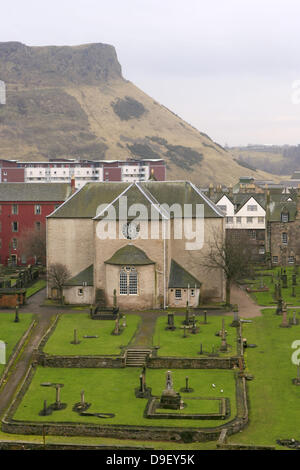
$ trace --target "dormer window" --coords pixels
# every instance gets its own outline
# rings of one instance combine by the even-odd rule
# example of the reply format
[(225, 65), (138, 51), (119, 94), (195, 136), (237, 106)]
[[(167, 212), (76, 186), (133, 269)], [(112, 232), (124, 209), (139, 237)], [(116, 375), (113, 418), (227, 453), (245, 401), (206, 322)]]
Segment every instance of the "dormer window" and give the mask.
[(289, 213), (287, 212), (282, 212), (281, 215), (281, 222), (285, 223), (288, 222), (289, 222)]

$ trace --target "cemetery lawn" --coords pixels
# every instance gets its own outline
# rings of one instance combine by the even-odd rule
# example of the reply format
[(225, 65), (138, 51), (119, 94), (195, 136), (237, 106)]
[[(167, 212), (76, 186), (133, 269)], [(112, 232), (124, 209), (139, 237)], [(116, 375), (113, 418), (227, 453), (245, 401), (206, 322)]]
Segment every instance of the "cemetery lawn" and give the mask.
[[(127, 325), (121, 334), (117, 336), (111, 334), (115, 326), (115, 320), (92, 320), (88, 314), (80, 313), (61, 314), (56, 327), (49, 339), (44, 348), (44, 352), (50, 355), (64, 355), (68, 356), (81, 355), (120, 355), (121, 351), (120, 346), (127, 346), (132, 339), (138, 327), (140, 320), (140, 316), (136, 315), (126, 315), (126, 322)], [(74, 330), (77, 329), (77, 338), (81, 344), (70, 344), (74, 339)], [(82, 336), (98, 336), (98, 338), (85, 338)], [(120, 324), (123, 323), (121, 318)]]
[[(103, 426), (110, 424), (178, 427), (213, 427), (224, 424), (227, 420), (204, 420), (149, 419), (142, 417), (147, 403), (147, 399), (136, 398), (134, 391), (139, 385), (140, 368), (108, 369), (63, 369), (38, 367), (29, 388), (15, 414), (13, 419), (40, 422), (66, 422), (95, 423)], [(230, 398), (231, 415), (227, 422), (236, 416), (235, 388), (235, 379), (234, 372), (230, 370), (183, 370), (175, 369), (173, 373), (174, 388), (176, 391), (185, 386), (185, 377), (189, 375), (189, 386), (195, 390), (191, 393), (180, 393), (187, 406), (182, 412), (211, 412), (211, 400), (189, 400), (190, 397), (200, 396), (205, 397), (226, 397)], [(63, 410), (55, 411), (49, 416), (38, 416), (46, 399), (48, 406), (55, 402), (55, 388), (42, 386), (43, 382), (64, 383), (60, 397), (62, 403), (66, 403), (67, 407)], [(165, 370), (146, 369), (146, 385), (152, 388), (152, 395), (159, 396), (165, 387)], [(80, 393), (83, 389), (85, 393), (85, 401), (92, 404), (88, 411), (90, 412), (115, 413), (115, 418), (102, 419), (86, 416), (81, 416), (72, 410), (73, 405), (80, 400)], [(212, 387), (213, 382), (217, 387)]]
[(28, 298), (30, 297), (39, 291), (45, 288), (46, 286), (46, 281), (44, 280), (39, 280), (36, 282), (30, 287), (26, 289), (26, 297)]
[[(23, 314), (19, 312), (19, 316), (20, 322), (16, 323), (14, 322), (15, 316), (15, 311), (11, 311), (10, 313), (4, 312), (0, 312), (0, 339), (6, 343), (6, 363), (7, 363), (15, 347), (19, 341), (30, 325), (33, 319), (33, 315), (29, 314)], [(6, 364), (0, 364), (0, 375), (2, 374)]]
[[(277, 302), (275, 301), (274, 296), (275, 284), (280, 280), (277, 275), (281, 273), (281, 269), (280, 267), (267, 270), (263, 270), (258, 273), (255, 280), (249, 280), (248, 287), (252, 289), (259, 288), (261, 284), (261, 277), (264, 285), (269, 288), (269, 292), (255, 292), (250, 294), (253, 299), (260, 305), (265, 306), (269, 306), (276, 305)], [(282, 280), (281, 284), (282, 299), (289, 305), (294, 306), (300, 305), (300, 275), (297, 275), (297, 284), (295, 287), (295, 297), (292, 296), (292, 276), (295, 272), (294, 267), (286, 267), (287, 280), (288, 286), (287, 288), (282, 288)], [(273, 275), (273, 282), (272, 284), (272, 273)]]
[[(300, 417), (299, 399), (300, 395), (300, 386), (292, 385), (292, 380), (297, 374), (297, 366), (291, 363), (292, 353), (296, 350), (291, 348), (292, 341), (300, 340), (300, 324), (289, 328), (279, 328), (283, 317), (275, 315), (274, 309), (264, 309), (262, 317), (252, 318), (252, 324), (243, 324), (243, 336), (251, 343), (257, 344), (256, 348), (246, 348), (245, 353), (247, 371), (255, 377), (253, 381), (247, 381), (248, 393), (250, 403), (249, 410), (249, 424), (242, 432), (231, 436), (229, 442), (234, 443), (265, 445), (276, 445), (276, 439), (288, 439), (293, 438), (300, 441), (300, 431), (299, 427)], [(300, 319), (300, 313), (298, 309), (296, 318)], [(277, 448), (284, 449), (281, 445)], [(289, 317), (293, 313), (289, 311)]]
[[(157, 319), (155, 329), (153, 340), (153, 345), (159, 345), (158, 354), (160, 356), (200, 357), (199, 353), (200, 349), (200, 343), (202, 343), (203, 351), (204, 356), (211, 353), (213, 346), (220, 357), (226, 357), (236, 355), (236, 328), (230, 327), (233, 317), (211, 316), (207, 314), (207, 324), (204, 324), (204, 318), (202, 314), (196, 317), (199, 333), (193, 334), (186, 329), (187, 338), (184, 338), (184, 331), (182, 322), (185, 320), (185, 315), (174, 315), (174, 323), (176, 327), (175, 331), (165, 329), (167, 325), (167, 316), (162, 316)], [(226, 337), (227, 342), (230, 347), (227, 352), (222, 352), (218, 351), (221, 344), (221, 337), (215, 335), (218, 331), (222, 329), (222, 318), (224, 318), (225, 324), (225, 329), (228, 333)]]

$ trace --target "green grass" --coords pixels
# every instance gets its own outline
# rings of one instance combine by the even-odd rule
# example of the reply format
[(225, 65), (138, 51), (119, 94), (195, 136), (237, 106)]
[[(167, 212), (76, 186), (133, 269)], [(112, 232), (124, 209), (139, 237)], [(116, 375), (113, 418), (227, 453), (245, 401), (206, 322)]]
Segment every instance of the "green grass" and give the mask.
[(221, 357), (231, 356), (236, 354), (236, 329), (229, 326), (233, 319), (231, 316), (226, 317), (216, 316), (211, 316), (207, 315), (207, 324), (198, 324), (204, 321), (203, 315), (196, 317), (199, 332), (195, 334), (186, 331), (188, 338), (183, 338), (184, 332), (182, 323), (186, 316), (175, 316), (174, 319), (176, 330), (173, 331), (165, 329), (167, 325), (167, 316), (160, 317), (157, 319), (153, 343), (155, 345), (159, 345), (158, 356), (162, 356), (201, 357), (197, 354), (200, 350), (200, 342), (203, 346), (203, 356), (212, 353), (213, 345), (216, 352), (221, 344), (221, 338), (215, 335), (222, 327), (222, 317), (225, 321), (225, 329), (228, 333), (226, 337), (227, 342), (230, 347), (227, 352), (218, 352)]
[[(135, 368), (115, 369), (59, 369), (38, 367), (32, 382), (14, 416), (15, 420), (25, 420), (43, 422), (79, 422), (96, 423), (100, 425), (112, 424), (179, 427), (212, 427), (224, 424), (225, 420), (209, 420), (192, 422), (188, 420), (149, 419), (142, 417), (148, 399), (135, 398), (134, 389), (139, 386), (139, 379), (140, 369)], [(191, 393), (181, 393), (183, 400), (187, 400), (188, 405), (183, 411), (188, 413), (188, 409), (203, 411), (203, 404), (199, 401), (188, 399), (194, 396), (211, 397), (229, 397), (231, 406), (231, 420), (236, 414), (235, 391), (235, 380), (233, 371), (227, 370), (177, 370), (173, 371), (174, 388), (176, 391), (185, 386), (185, 378), (188, 374), (190, 381), (190, 385), (195, 391)], [(61, 401), (68, 404), (66, 409), (54, 412), (49, 416), (39, 416), (39, 412), (43, 407), (44, 399), (48, 405), (55, 402), (55, 389), (51, 387), (44, 387), (39, 384), (45, 382), (55, 382), (65, 384), (61, 391)], [(88, 411), (93, 412), (115, 413), (115, 417), (101, 420), (94, 417), (80, 416), (72, 410), (73, 405), (80, 400), (80, 391), (85, 390), (85, 400), (92, 405)], [(147, 386), (152, 387), (152, 394), (160, 396), (165, 387), (165, 370), (152, 370), (146, 371), (146, 380)], [(213, 382), (217, 387), (212, 387)]]
[[(300, 395), (300, 387), (292, 384), (292, 379), (296, 377), (297, 367), (291, 361), (291, 356), (294, 351), (291, 347), (292, 342), (300, 339), (300, 325), (289, 328), (279, 328), (283, 317), (275, 315), (274, 309), (263, 309), (263, 316), (254, 318), (252, 324), (243, 324), (243, 334), (250, 343), (258, 344), (256, 348), (247, 348), (245, 356), (248, 371), (256, 377), (253, 381), (247, 382), (250, 400), (250, 421), (248, 427), (241, 433), (235, 435), (230, 438), (231, 442), (265, 445), (275, 445), (277, 439), (292, 438), (300, 440), (300, 431), (299, 427), (300, 415), (299, 401)], [(296, 317), (300, 319), (299, 310)]]
[[(132, 339), (138, 327), (140, 320), (140, 316), (136, 315), (126, 315), (126, 321), (127, 325), (121, 335), (115, 336), (111, 334), (115, 326), (115, 320), (92, 320), (88, 314), (79, 313), (69, 314), (70, 313), (61, 315), (55, 330), (45, 345), (44, 352), (51, 355), (119, 355), (121, 352), (120, 346), (126, 346)], [(75, 345), (70, 343), (74, 340), (74, 330), (77, 329), (77, 337), (81, 344)], [(98, 335), (98, 338), (84, 338), (85, 335), (91, 336)]]
[(46, 286), (46, 281), (44, 280), (39, 280), (30, 287), (26, 290), (26, 297), (29, 298), (36, 293), (41, 290), (45, 288)]
[[(0, 339), (6, 343), (6, 363), (7, 363), (12, 353), (14, 348), (25, 332), (28, 328), (34, 317), (30, 314), (23, 314), (19, 312), (19, 316), (20, 322), (16, 323), (14, 322), (15, 316), (15, 311), (8, 313), (0, 312)], [(5, 364), (0, 364), (0, 376), (5, 368)]]
[[(275, 284), (279, 282), (278, 274), (281, 270), (281, 268), (275, 268), (268, 270), (262, 270), (261, 275), (257, 273), (257, 278), (254, 280), (250, 280), (248, 285), (251, 289), (260, 288), (262, 279), (264, 286), (269, 288), (269, 292), (255, 292), (250, 294), (253, 299), (261, 306), (271, 306), (276, 304), (274, 297)], [(293, 267), (285, 267), (288, 281), (288, 288), (282, 288), (282, 281), (281, 284), (281, 289), (283, 300), (289, 305), (300, 306), (300, 275), (297, 275), (297, 286), (295, 286), (295, 291), (296, 295), (294, 298), (292, 295), (292, 274), (295, 272)], [(269, 274), (273, 274), (273, 284), (271, 275)]]

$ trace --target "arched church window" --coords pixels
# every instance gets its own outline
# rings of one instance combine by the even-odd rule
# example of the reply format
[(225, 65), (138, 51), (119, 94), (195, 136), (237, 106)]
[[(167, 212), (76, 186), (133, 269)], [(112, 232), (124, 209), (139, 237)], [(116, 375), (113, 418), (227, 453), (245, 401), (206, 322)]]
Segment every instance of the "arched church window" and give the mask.
[(120, 294), (123, 295), (137, 295), (138, 293), (138, 277), (136, 269), (132, 267), (127, 266), (122, 268), (120, 272)]
[(120, 273), (120, 294), (123, 295), (128, 293), (128, 289), (127, 274), (123, 267)]
[(136, 295), (137, 293), (137, 273), (135, 268), (132, 268), (130, 273), (129, 274), (129, 294), (132, 295)]

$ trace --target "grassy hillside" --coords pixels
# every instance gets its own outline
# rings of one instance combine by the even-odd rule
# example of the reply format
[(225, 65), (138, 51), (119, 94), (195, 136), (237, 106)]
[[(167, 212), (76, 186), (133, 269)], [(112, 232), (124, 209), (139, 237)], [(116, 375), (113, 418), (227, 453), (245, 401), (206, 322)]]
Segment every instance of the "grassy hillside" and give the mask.
[(53, 157), (102, 159), (153, 158), (164, 158), (167, 162), (167, 179), (189, 179), (202, 185), (206, 185), (212, 181), (226, 184), (233, 183), (241, 176), (247, 174), (260, 179), (271, 178), (267, 173), (260, 171), (252, 171), (236, 162), (236, 156), (193, 127), (122, 77), (121, 70), (113, 47), (101, 44), (93, 44), (75, 47), (28, 47), (19, 43), (0, 43), (0, 78), (6, 82), (7, 90), (7, 104), (0, 107), (0, 150), (2, 158), (26, 160), (42, 160)]

